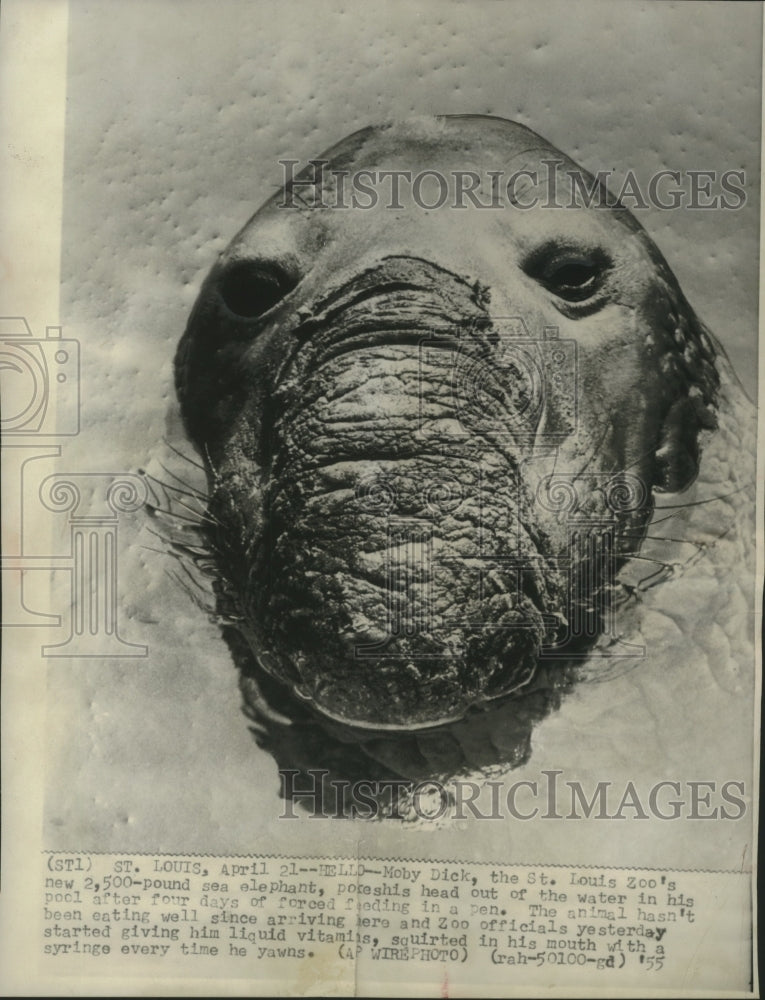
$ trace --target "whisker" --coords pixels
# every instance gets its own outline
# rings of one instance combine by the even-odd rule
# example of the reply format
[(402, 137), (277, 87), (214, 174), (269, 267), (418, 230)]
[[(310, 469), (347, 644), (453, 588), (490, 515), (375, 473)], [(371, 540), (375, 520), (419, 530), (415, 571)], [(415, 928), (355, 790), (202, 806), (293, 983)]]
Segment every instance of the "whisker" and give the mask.
[[(681, 544), (688, 544), (693, 545), (700, 549), (708, 549), (712, 543), (687, 539), (674, 538), (669, 536), (641, 535), (633, 533), (629, 533), (620, 536), (626, 538), (642, 538), (646, 540), (667, 542)], [(715, 543), (716, 541), (723, 536), (715, 536)]]
[(639, 554), (638, 552), (631, 553), (630, 551), (626, 553), (623, 553), (624, 557), (629, 560), (636, 560), (650, 562), (664, 566), (681, 565), (680, 563), (668, 563), (659, 559)]
[(637, 465), (641, 463), (646, 457), (650, 453), (646, 452), (637, 457), (633, 462), (623, 467), (622, 472), (628, 472)]
[(167, 539), (168, 543), (173, 549), (178, 551), (192, 559), (192, 560), (201, 557), (210, 557), (211, 553), (208, 549), (200, 546), (193, 546), (183, 542), (179, 542), (173, 539)]
[(180, 508), (188, 512), (201, 527), (205, 526), (208, 521), (206, 509), (199, 509), (188, 504), (177, 497), (169, 496), (166, 493), (164, 497), (157, 497), (155, 493), (151, 501), (145, 504), (150, 513), (157, 511), (173, 516), (181, 517), (176, 508)]
[[(149, 533), (163, 542), (167, 542), (170, 545), (181, 545), (190, 550), (192, 547), (185, 541), (180, 542), (169, 535), (164, 535), (160, 532), (156, 531), (147, 524), (146, 529)], [(198, 548), (200, 552), (207, 552), (208, 550), (206, 545), (199, 545)]]
[(197, 511), (192, 507), (182, 501), (176, 498), (175, 503), (184, 509), (200, 518), (200, 523), (209, 523), (208, 513), (206, 509), (202, 511)]
[[(144, 478), (150, 490), (156, 506), (160, 508), (168, 508), (174, 503), (185, 508), (199, 518), (205, 518), (205, 510), (200, 511), (184, 503), (174, 495), (186, 496), (196, 501), (202, 505), (207, 505), (207, 494), (199, 491), (192, 487), (184, 489), (159, 479), (151, 475), (144, 473)], [(183, 483), (183, 481), (160, 463), (163, 470), (170, 476)], [(161, 498), (155, 486), (160, 488), (162, 492)], [(183, 486), (189, 486), (185, 482)]]
[(208, 445), (205, 443), (205, 453), (209, 467), (212, 472), (215, 479), (218, 480), (219, 478), (219, 473), (214, 464), (211, 458), (209, 451)]
[[(157, 482), (154, 478), (139, 470), (143, 477), (150, 495), (150, 500), (153, 501), (153, 506), (161, 508), (163, 503), (163, 499), (167, 501), (167, 497), (162, 498), (154, 487), (154, 483)], [(150, 507), (152, 504), (148, 503), (145, 505)]]
[(143, 550), (154, 552), (162, 555), (166, 555), (168, 554), (166, 549), (161, 549), (146, 545), (140, 545)]
[(188, 523), (200, 528), (205, 523), (200, 514), (193, 518), (182, 515), (147, 503), (146, 507), (151, 517), (168, 518)]
[[(166, 483), (162, 483), (165, 487), (179, 493), (201, 499), (207, 501), (207, 493), (193, 487), (171, 471), (162, 463), (158, 463), (165, 473), (184, 485), (185, 489)], [(154, 476), (149, 478), (155, 479)]]
[(183, 589), (199, 610), (209, 615), (214, 614), (213, 609), (202, 601), (197, 594), (192, 591), (187, 582), (182, 579), (176, 572), (170, 571), (166, 571), (168, 576), (178, 585)]
[(650, 527), (660, 524), (664, 522), (672, 519), (678, 516), (676, 512), (665, 517), (654, 520), (652, 519), (650, 523)]
[(175, 556), (178, 564), (191, 582), (196, 587), (200, 590), (206, 593), (209, 593), (209, 589), (204, 587), (193, 575), (189, 569), (188, 564), (183, 559), (178, 556)]
[(200, 548), (212, 552), (216, 551), (214, 547), (209, 545), (205, 537), (199, 538), (199, 528), (189, 525), (182, 525), (177, 527), (161, 525), (161, 530), (154, 530), (150, 525), (145, 525), (145, 530), (167, 545), (174, 544), (190, 547), (185, 537), (178, 538), (170, 532), (183, 532), (185, 531), (194, 533), (198, 539), (196, 543)]
[(165, 438), (163, 438), (163, 443), (180, 458), (204, 472), (205, 470), (204, 465), (196, 461), (182, 452)]
[(717, 502), (738, 494), (744, 491), (752, 488), (754, 484), (750, 483), (738, 489), (726, 494), (697, 501), (690, 501), (684, 504), (672, 505), (656, 505), (655, 510), (669, 510), (682, 509), (702, 505), (713, 502)]
[[(672, 567), (665, 565), (659, 569), (641, 579), (637, 585), (637, 591), (646, 590), (661, 583), (667, 576), (671, 576), (673, 572)], [(656, 582), (650, 583), (647, 581), (654, 581)]]
[(206, 575), (212, 575), (216, 573), (216, 565), (214, 555), (209, 549), (198, 546), (191, 546), (183, 542), (161, 536), (155, 532), (151, 533), (167, 544), (163, 553), (181, 561), (186, 560), (191, 562), (198, 570)]
[(580, 481), (582, 477), (586, 475), (590, 467), (600, 455), (603, 443), (613, 430), (612, 426), (609, 423), (604, 429), (603, 433), (592, 453), (583, 467), (574, 474), (573, 482), (576, 483)]

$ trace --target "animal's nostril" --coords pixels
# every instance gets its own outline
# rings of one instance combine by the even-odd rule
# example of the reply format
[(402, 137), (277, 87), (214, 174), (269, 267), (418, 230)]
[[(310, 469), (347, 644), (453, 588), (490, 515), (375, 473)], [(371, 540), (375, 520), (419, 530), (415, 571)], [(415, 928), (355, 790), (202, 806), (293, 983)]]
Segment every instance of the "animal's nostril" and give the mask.
[(219, 284), (219, 292), (227, 308), (236, 315), (246, 318), (255, 318), (265, 313), (284, 297), (297, 283), (293, 277), (274, 264), (255, 261), (239, 261), (231, 264), (221, 276)]

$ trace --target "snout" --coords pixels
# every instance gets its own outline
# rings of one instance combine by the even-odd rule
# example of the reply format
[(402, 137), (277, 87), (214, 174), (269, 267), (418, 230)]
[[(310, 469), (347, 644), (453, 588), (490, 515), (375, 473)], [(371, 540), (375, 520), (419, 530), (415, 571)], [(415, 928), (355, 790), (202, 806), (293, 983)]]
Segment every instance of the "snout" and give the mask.
[(460, 719), (473, 705), (512, 693), (531, 679), (538, 649), (558, 620), (544, 612), (561, 587), (560, 574), (550, 571), (544, 533), (530, 518), (531, 501), (520, 471), (529, 428), (520, 434), (519, 410), (528, 410), (528, 398), (495, 357), (504, 348), (482, 297), (468, 281), (420, 258), (393, 255), (334, 288), (306, 308), (291, 300), (286, 276), (240, 261), (213, 275), (187, 333), (186, 365), (199, 372), (200, 391), (211, 395), (221, 383), (221, 365), (230, 372), (212, 410), (225, 429), (200, 424), (201, 448), (238, 468), (236, 474), (214, 476), (210, 510), (241, 604), (247, 638), (261, 668), (322, 714), (352, 726), (408, 729)]

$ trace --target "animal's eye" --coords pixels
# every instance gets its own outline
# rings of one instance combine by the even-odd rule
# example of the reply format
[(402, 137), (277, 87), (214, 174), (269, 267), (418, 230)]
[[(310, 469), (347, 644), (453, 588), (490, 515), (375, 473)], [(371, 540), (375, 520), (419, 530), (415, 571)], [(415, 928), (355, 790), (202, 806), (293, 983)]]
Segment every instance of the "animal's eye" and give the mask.
[(585, 302), (594, 297), (601, 287), (603, 279), (609, 265), (607, 258), (599, 251), (560, 250), (552, 253), (545, 253), (536, 257), (527, 267), (527, 272), (552, 293), (565, 301), (573, 303)]
[(252, 261), (242, 260), (229, 265), (220, 278), (219, 287), (220, 294), (229, 310), (237, 316), (244, 318), (256, 318), (269, 310), (287, 294), (297, 282), (281, 268), (270, 262)]

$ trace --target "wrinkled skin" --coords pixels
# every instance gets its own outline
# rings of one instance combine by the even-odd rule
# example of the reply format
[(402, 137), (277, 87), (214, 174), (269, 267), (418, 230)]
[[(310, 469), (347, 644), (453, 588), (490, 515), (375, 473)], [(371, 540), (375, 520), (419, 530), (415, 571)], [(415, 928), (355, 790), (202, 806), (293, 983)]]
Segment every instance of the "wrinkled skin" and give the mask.
[[(700, 436), (716, 427), (719, 387), (715, 343), (692, 313), (663, 257), (628, 211), (610, 207), (423, 210), (402, 193), (401, 208), (335, 209), (303, 207), (309, 193), (287, 208), (281, 191), (265, 204), (228, 246), (203, 286), (176, 358), (177, 389), (187, 430), (208, 470), (210, 541), (219, 569), (218, 599), (251, 713), (281, 765), (321, 767), (351, 777), (448, 775), (465, 767), (511, 766), (527, 757), (532, 724), (557, 704), (593, 645), (608, 631), (619, 566), (638, 550), (659, 491), (682, 492), (698, 474)], [(580, 170), (540, 137), (516, 123), (481, 117), (463, 117), (363, 130), (324, 154), (330, 169), (493, 171), (537, 170), (546, 157)], [(476, 736), (489, 727), (491, 747)]]

